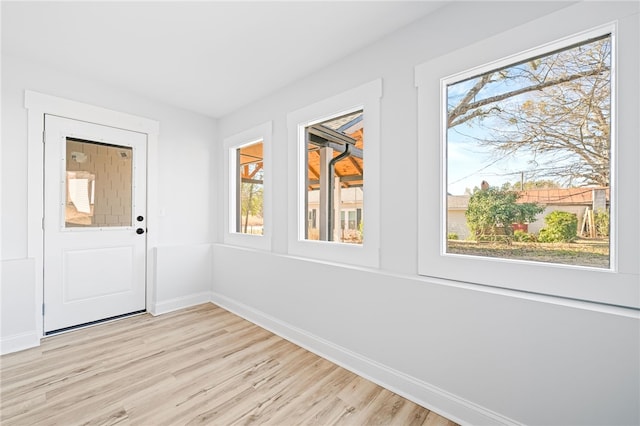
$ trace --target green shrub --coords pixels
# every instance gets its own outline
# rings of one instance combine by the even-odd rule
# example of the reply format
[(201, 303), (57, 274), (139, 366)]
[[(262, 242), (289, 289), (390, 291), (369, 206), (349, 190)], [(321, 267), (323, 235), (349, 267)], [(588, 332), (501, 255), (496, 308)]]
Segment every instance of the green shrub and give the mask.
[(458, 240), (459, 238), (459, 237), (457, 233), (448, 233), (447, 238), (450, 240)]
[(544, 207), (534, 203), (518, 203), (517, 201), (520, 196), (518, 192), (491, 187), (487, 189), (478, 189), (471, 195), (465, 215), (472, 238), (481, 241), (487, 236), (492, 237), (497, 236), (496, 240), (502, 240), (501, 235), (506, 235), (509, 241), (512, 234), (512, 223), (525, 223), (534, 221), (537, 215), (543, 211)]
[(473, 241), (480, 242), (491, 242), (495, 243), (497, 242), (510, 244), (512, 241), (512, 237), (508, 235), (500, 234), (485, 234), (483, 235), (479, 235), (472, 239)]
[(609, 211), (607, 210), (597, 210), (594, 215), (594, 219), (596, 230), (597, 235), (603, 237), (609, 237), (609, 232), (610, 226)]
[(540, 230), (538, 237), (538, 241), (543, 242), (571, 242), (575, 240), (577, 236), (577, 217), (575, 214), (561, 211), (553, 211), (544, 218), (547, 227)]
[(537, 238), (535, 234), (528, 233), (524, 231), (520, 230), (514, 230), (513, 240), (517, 242), (536, 242)]

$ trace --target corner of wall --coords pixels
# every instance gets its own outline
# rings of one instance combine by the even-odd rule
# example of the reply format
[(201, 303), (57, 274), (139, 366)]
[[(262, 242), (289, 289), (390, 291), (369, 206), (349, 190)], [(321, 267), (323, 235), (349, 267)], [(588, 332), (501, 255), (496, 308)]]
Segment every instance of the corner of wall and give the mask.
[(158, 315), (176, 310), (203, 303), (211, 302), (212, 276), (212, 244), (192, 244), (194, 245), (160, 246), (153, 249), (154, 256), (153, 265), (154, 269), (153, 273), (155, 281), (155, 294), (147, 310), (154, 315)]
[(30, 258), (11, 260), (1, 260), (1, 271), (0, 325), (0, 353), (4, 354), (18, 351), (32, 347), (40, 346), (40, 336), (36, 322), (37, 312), (35, 300), (35, 260)]

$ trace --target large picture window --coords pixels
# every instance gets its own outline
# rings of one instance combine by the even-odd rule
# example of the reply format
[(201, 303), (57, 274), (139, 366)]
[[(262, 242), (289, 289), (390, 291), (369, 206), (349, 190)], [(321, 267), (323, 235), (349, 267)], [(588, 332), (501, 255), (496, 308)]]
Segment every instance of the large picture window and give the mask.
[(418, 89), (418, 171), (419, 187), (418, 274), (447, 280), (451, 283), (477, 284), (494, 289), (505, 289), (636, 308), (640, 307), (637, 216), (630, 213), (640, 208), (637, 188), (639, 148), (637, 132), (638, 100), (638, 64), (631, 59), (639, 47), (635, 17), (620, 18), (613, 24), (602, 24), (595, 15), (589, 22), (569, 19), (579, 13), (582, 6), (576, 5), (416, 66), (416, 85)]
[(447, 237), (446, 253), (573, 265), (610, 269), (610, 262), (611, 198), (612, 41), (610, 33), (599, 37), (521, 60), (496, 69), (455, 77), (444, 81), (446, 118)]

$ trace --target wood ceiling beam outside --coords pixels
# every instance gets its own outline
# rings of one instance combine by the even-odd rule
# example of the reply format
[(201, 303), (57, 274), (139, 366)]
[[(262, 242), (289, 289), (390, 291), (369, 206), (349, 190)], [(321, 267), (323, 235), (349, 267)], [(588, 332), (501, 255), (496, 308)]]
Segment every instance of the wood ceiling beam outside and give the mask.
[[(361, 175), (363, 175), (363, 170), (360, 166), (358, 162), (353, 157), (349, 157), (348, 159), (356, 169), (359, 173)], [(361, 156), (360, 158), (362, 158)]]
[(258, 162), (260, 163), (256, 163), (256, 166), (252, 173), (247, 177), (249, 178), (253, 178), (258, 172), (262, 170), (263, 166), (263, 162)]
[[(363, 176), (361, 175), (352, 175), (348, 176), (344, 176), (340, 177), (340, 182), (343, 183), (350, 183), (359, 181), (363, 181)], [(319, 185), (319, 180), (315, 179), (317, 180), (309, 180), (308, 183), (310, 186), (313, 185)], [(358, 185), (361, 186), (363, 185)]]
[(246, 178), (243, 177), (241, 180), (242, 183), (257, 184), (263, 184), (263, 180), (256, 179)]

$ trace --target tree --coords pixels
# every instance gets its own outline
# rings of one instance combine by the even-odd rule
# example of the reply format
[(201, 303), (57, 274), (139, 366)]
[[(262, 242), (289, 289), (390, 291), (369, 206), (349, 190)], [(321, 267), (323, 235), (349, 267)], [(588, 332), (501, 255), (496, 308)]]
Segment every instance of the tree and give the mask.
[(243, 228), (244, 233), (248, 233), (249, 216), (262, 216), (263, 212), (263, 185), (261, 184), (243, 182), (241, 185), (241, 213), (244, 219)]
[(243, 183), (241, 188), (242, 194), (242, 201), (241, 206), (242, 216), (244, 217), (243, 232), (248, 233), (249, 216), (262, 215), (262, 206), (263, 192), (262, 185), (259, 185), (251, 183)]
[(482, 128), (484, 136), (478, 137), (478, 144), (491, 148), (497, 158), (514, 157), (525, 153), (530, 157), (531, 171), (536, 177), (561, 181), (566, 185), (590, 185), (609, 186), (611, 97), (611, 37), (607, 36), (583, 44), (480, 75), (472, 79), (459, 82), (466, 90), (452, 90), (449, 98), (447, 125), (449, 129), (465, 126)]
[(526, 180), (528, 181), (521, 182), (505, 183), (502, 188), (508, 190), (517, 191), (535, 189), (540, 189), (559, 188), (560, 186), (557, 182), (550, 180)]
[(509, 239), (513, 233), (512, 224), (530, 222), (535, 220), (536, 215), (542, 212), (545, 208), (535, 203), (516, 203), (520, 195), (515, 191), (491, 187), (485, 190), (479, 189), (475, 190), (469, 200), (467, 211), (465, 213), (468, 227), (470, 228), (472, 237), (475, 238), (497, 235), (498, 229), (504, 229), (505, 234)]

